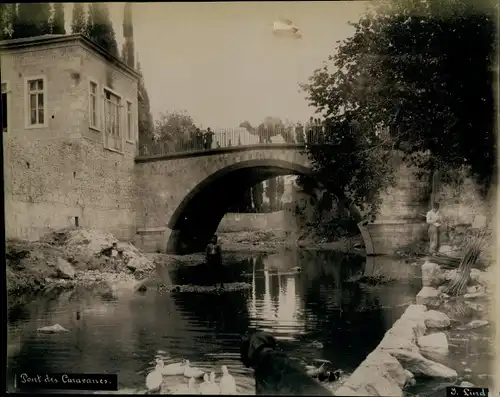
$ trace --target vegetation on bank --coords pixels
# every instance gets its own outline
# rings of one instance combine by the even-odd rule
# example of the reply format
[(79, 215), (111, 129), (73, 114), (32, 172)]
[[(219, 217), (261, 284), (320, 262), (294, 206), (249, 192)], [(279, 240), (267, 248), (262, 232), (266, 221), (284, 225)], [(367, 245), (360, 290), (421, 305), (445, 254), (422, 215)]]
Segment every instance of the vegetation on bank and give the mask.
[(402, 151), (406, 160), (426, 171), (458, 168), (465, 164), (475, 181), (486, 191), (495, 176), (496, 148), (494, 132), (494, 98), (493, 94), (495, 33), (495, 8), (491, 1), (442, 0), (414, 1), (378, 1), (369, 12), (353, 25), (355, 31), (354, 35), (340, 43), (335, 54), (303, 85), (311, 105), (325, 117), (327, 126), (326, 145), (308, 147), (308, 152), (319, 178), (330, 194), (341, 191), (367, 215), (376, 215), (381, 192), (394, 183), (392, 169), (389, 165), (390, 150), (395, 149)]

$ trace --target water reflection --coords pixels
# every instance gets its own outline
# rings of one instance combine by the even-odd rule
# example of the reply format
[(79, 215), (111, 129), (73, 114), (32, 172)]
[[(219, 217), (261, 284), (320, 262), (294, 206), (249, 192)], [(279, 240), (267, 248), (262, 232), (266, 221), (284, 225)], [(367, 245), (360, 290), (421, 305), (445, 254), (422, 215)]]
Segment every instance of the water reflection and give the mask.
[[(144, 386), (145, 372), (154, 366), (152, 361), (161, 349), (172, 359), (187, 358), (197, 366), (219, 371), (222, 364), (228, 365), (238, 382), (252, 391), (251, 377), (238, 360), (240, 335), (250, 329), (267, 330), (278, 337), (283, 349), (310, 362), (313, 358), (330, 359), (336, 367), (349, 371), (356, 367), (379, 342), (383, 334), (414, 298), (420, 286), (413, 276), (403, 283), (368, 289), (345, 281), (356, 273), (367, 271), (367, 264), (364, 258), (337, 253), (316, 251), (289, 252), (272, 255), (259, 255), (227, 266), (233, 280), (252, 282), (252, 289), (221, 294), (185, 293), (162, 293), (153, 288), (142, 294), (116, 296), (105, 285), (91, 289), (85, 288), (63, 293), (43, 295), (29, 302), (9, 302), (8, 325), (8, 367), (9, 385), (14, 371), (118, 373), (120, 388), (140, 388)], [(399, 262), (388, 262), (381, 258), (378, 263), (369, 262), (368, 266), (399, 272), (403, 269), (410, 275), (409, 265)], [(66, 335), (41, 335), (35, 331), (39, 327), (58, 323), (71, 331)], [(166, 284), (178, 278), (176, 271), (162, 268), (157, 271)], [(324, 349), (315, 349), (309, 344), (315, 340), (322, 342)], [(297, 273), (292, 270), (297, 266), (303, 269)]]

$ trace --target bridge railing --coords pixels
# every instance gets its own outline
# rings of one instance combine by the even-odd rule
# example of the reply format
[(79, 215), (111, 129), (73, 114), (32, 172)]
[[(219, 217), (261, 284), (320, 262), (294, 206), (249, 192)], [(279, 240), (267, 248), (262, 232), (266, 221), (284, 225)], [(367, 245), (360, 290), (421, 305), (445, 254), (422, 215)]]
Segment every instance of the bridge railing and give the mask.
[[(157, 156), (214, 150), (222, 148), (239, 147), (260, 145), (265, 146), (276, 144), (294, 144), (298, 146), (315, 145), (325, 144), (325, 138), (329, 133), (328, 128), (320, 124), (312, 124), (305, 127), (301, 126), (297, 127), (262, 129), (258, 131), (249, 131), (245, 128), (223, 129), (219, 129), (215, 131), (203, 131), (200, 133), (193, 132), (178, 139), (156, 139), (152, 138), (148, 140), (140, 139), (138, 150), (138, 157)], [(357, 129), (357, 127), (349, 127), (353, 129)]]

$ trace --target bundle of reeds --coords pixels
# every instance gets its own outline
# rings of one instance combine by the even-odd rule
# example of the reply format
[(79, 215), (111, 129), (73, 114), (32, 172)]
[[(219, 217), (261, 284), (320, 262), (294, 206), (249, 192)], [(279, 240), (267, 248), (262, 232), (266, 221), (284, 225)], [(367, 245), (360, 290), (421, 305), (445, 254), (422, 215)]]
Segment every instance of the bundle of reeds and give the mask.
[(476, 262), (481, 252), (482, 246), (486, 241), (486, 237), (488, 233), (488, 226), (485, 226), (477, 232), (472, 234), (468, 239), (466, 246), (465, 253), (460, 263), (456, 277), (450, 282), (445, 291), (448, 294), (452, 296), (458, 296), (464, 293), (467, 287), (467, 284), (470, 278), (470, 272), (472, 267)]

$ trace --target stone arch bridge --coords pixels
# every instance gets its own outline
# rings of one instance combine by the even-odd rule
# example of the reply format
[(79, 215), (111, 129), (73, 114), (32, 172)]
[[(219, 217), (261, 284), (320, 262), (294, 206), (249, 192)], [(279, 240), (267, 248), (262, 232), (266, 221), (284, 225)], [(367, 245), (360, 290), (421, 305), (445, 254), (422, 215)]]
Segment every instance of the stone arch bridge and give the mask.
[[(303, 145), (293, 144), (274, 144), (237, 147), (229, 147), (203, 151), (156, 156), (136, 157), (137, 204), (135, 209), (137, 230), (135, 244), (144, 250), (177, 253), (188, 253), (203, 250), (209, 238), (216, 230), (229, 205), (233, 203), (235, 198), (247, 188), (272, 177), (283, 175), (313, 175), (310, 162), (303, 150)], [(422, 222), (399, 216), (392, 210), (389, 217), (382, 212), (381, 219), (367, 227), (359, 226), (369, 255), (387, 253), (414, 237), (415, 232), (421, 233)], [(405, 215), (415, 218), (415, 208), (403, 210)], [(394, 199), (385, 199), (385, 207), (394, 208)], [(398, 198), (401, 200), (401, 188)]]

